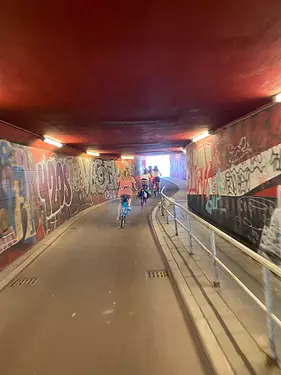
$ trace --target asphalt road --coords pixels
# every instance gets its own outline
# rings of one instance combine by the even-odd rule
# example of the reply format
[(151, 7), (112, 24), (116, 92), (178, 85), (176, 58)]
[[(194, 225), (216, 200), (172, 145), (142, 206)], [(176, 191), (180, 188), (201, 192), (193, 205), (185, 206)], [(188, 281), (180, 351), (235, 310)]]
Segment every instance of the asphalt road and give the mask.
[(156, 199), (152, 199), (147, 207), (140, 207), (139, 201), (134, 201), (132, 212), (124, 229), (120, 229), (117, 220), (117, 202), (113, 202), (95, 209), (76, 222), (61, 236), (34, 262), (20, 274), (19, 278), (37, 278), (37, 282), (32, 286), (8, 287), (0, 293), (0, 364), (1, 374), (10, 375), (150, 375), (182, 375), (187, 374), (200, 375), (212, 373), (203, 351), (198, 342), (188, 317), (183, 314), (181, 305), (172, 284), (169, 279), (147, 279), (146, 270), (163, 270), (165, 266), (149, 226), (147, 218)]

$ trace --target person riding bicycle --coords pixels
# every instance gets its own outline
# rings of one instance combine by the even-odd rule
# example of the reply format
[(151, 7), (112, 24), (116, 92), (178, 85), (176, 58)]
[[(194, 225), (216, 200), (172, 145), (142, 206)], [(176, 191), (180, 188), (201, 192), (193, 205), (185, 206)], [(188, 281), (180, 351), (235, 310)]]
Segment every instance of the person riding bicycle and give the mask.
[(148, 168), (148, 172), (150, 176), (149, 179), (149, 187), (151, 191), (153, 187), (153, 174), (152, 176), (153, 171), (152, 166), (149, 166)]
[(150, 176), (149, 172), (147, 168), (145, 168), (143, 174), (141, 176), (141, 181), (142, 189), (139, 191), (138, 196), (140, 199), (142, 192), (142, 190), (143, 188), (146, 193), (146, 198), (148, 198), (149, 197), (151, 193), (149, 189), (149, 184)]
[(145, 168), (143, 174), (141, 176), (141, 183), (142, 185), (146, 185), (146, 186), (148, 189), (149, 185), (150, 174), (147, 168)]
[(131, 211), (131, 202), (133, 194), (133, 190), (136, 190), (136, 182), (134, 178), (132, 176), (129, 169), (127, 168), (126, 168), (121, 175), (118, 180), (118, 189), (119, 191), (118, 196), (120, 197), (120, 201), (118, 207), (118, 212), (117, 221), (120, 217), (120, 215), (122, 203), (122, 198), (125, 196), (129, 197), (128, 198), (128, 210)]
[(157, 184), (157, 182), (160, 188), (160, 176), (162, 176), (162, 175), (159, 169), (158, 170), (158, 166), (154, 166), (152, 173), (153, 179), (154, 179), (154, 183)]

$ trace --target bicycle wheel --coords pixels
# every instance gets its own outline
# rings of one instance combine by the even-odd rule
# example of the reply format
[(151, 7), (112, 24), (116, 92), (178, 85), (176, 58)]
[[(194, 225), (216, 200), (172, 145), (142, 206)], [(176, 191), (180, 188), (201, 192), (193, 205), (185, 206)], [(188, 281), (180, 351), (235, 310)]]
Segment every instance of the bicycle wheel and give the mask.
[(125, 224), (125, 218), (122, 214), (120, 224), (121, 229), (122, 228), (124, 228)]
[(144, 197), (142, 193), (141, 198), (141, 206), (145, 205), (144, 204)]

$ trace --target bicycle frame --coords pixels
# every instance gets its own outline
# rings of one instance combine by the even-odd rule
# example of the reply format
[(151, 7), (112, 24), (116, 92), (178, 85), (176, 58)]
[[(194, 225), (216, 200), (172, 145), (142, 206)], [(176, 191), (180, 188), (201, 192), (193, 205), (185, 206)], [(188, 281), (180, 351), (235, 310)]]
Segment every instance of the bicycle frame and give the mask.
[(120, 220), (121, 221), (120, 224), (121, 228), (123, 228), (125, 224), (126, 219), (129, 211), (128, 208), (129, 208), (128, 201), (129, 198), (127, 196), (123, 196), (122, 199), (121, 207)]
[(142, 184), (141, 191), (140, 189), (141, 194), (140, 198), (141, 202), (141, 206), (143, 206), (147, 199), (148, 198), (144, 196), (145, 192), (145, 190), (149, 187), (145, 184)]
[(153, 191), (155, 196), (159, 194), (160, 194), (160, 183), (159, 181), (155, 181), (154, 179), (153, 186)]

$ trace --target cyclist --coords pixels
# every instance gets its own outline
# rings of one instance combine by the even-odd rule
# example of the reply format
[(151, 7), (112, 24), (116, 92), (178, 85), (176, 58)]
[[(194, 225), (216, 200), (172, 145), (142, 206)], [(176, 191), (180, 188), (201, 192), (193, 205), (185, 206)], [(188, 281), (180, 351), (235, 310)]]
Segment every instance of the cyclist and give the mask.
[(122, 203), (122, 197), (127, 195), (128, 199), (128, 210), (131, 211), (131, 203), (133, 192), (133, 190), (136, 190), (136, 182), (134, 178), (132, 176), (129, 169), (127, 168), (126, 168), (121, 175), (118, 180), (118, 186), (120, 201), (118, 207), (118, 213), (117, 220), (119, 220), (120, 216), (121, 209)]
[(141, 176), (141, 182), (142, 188), (139, 192), (138, 197), (141, 198), (142, 190), (143, 188), (145, 192), (146, 193), (146, 197), (144, 198), (149, 198), (149, 197), (151, 193), (149, 189), (149, 186), (150, 176), (149, 172), (147, 168), (145, 168), (143, 174)]
[(146, 185), (147, 189), (149, 187), (149, 183), (150, 175), (149, 170), (146, 168), (145, 167), (143, 174), (141, 176), (141, 181), (142, 185)]
[(148, 173), (150, 174), (149, 183), (149, 188), (152, 192), (153, 186), (153, 177), (152, 172), (153, 174), (152, 166), (149, 166), (148, 169)]
[(162, 175), (159, 169), (158, 170), (158, 166), (154, 166), (152, 173), (153, 179), (154, 179), (154, 183), (157, 184), (157, 182), (160, 189), (160, 176), (162, 176)]

